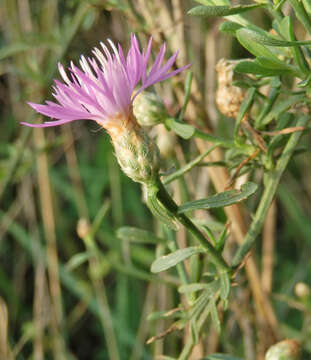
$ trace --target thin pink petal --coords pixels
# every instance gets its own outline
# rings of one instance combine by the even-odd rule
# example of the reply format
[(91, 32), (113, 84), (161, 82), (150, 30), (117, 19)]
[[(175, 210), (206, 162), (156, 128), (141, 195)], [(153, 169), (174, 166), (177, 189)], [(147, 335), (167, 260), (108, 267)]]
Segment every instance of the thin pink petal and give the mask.
[[(92, 52), (96, 56), (93, 58), (81, 56), (80, 63), (82, 70), (72, 63), (67, 70), (59, 63), (58, 68), (63, 81), (55, 80), (52, 94), (56, 102), (48, 101), (44, 104), (28, 103), (32, 108), (39, 113), (57, 120), (45, 122), (41, 124), (30, 124), (25, 122), (21, 124), (33, 127), (48, 127), (61, 125), (72, 121), (85, 119), (94, 120), (103, 124), (110, 122), (113, 118), (118, 120), (120, 114), (128, 115), (133, 99), (142, 91), (148, 87), (173, 76), (188, 68), (190, 64), (170, 72), (168, 71), (176, 61), (177, 53), (171, 56), (166, 63), (163, 63), (166, 49), (166, 44), (162, 45), (149, 72), (146, 71), (151, 52), (152, 44), (152, 36), (148, 42), (147, 48), (141, 50), (136, 35), (131, 34), (131, 45), (126, 57), (120, 44), (116, 47), (109, 39), (110, 48), (101, 43), (102, 51), (95, 48)], [(134, 89), (141, 81), (141, 86), (137, 92), (133, 94)]]

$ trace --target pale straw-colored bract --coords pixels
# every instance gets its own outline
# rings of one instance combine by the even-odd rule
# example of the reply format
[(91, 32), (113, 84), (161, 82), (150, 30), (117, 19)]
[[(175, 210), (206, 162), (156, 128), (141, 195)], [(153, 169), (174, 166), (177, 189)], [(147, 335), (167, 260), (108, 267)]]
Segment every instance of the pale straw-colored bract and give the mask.
[[(61, 125), (76, 120), (93, 120), (108, 130), (111, 123), (128, 117), (131, 110), (132, 102), (138, 94), (151, 85), (169, 78), (179, 73), (191, 65), (187, 65), (174, 71), (169, 72), (177, 57), (177, 52), (169, 58), (167, 62), (163, 64), (166, 46), (163, 44), (150, 70), (148, 71), (148, 61), (150, 57), (152, 44), (151, 37), (146, 50), (141, 51), (136, 36), (132, 34), (130, 48), (126, 57), (125, 57), (121, 46), (116, 47), (112, 41), (108, 40), (111, 47), (111, 52), (105, 44), (101, 43), (102, 51), (95, 47), (92, 52), (94, 57), (86, 58), (82, 55), (80, 61), (81, 70), (71, 62), (68, 75), (60, 63), (58, 67), (64, 82), (56, 80), (53, 95), (58, 103), (49, 101), (44, 104), (29, 103), (37, 112), (57, 120), (39, 124), (21, 123), (33, 127), (45, 127)], [(134, 90), (140, 82), (140, 86), (136, 91)]]

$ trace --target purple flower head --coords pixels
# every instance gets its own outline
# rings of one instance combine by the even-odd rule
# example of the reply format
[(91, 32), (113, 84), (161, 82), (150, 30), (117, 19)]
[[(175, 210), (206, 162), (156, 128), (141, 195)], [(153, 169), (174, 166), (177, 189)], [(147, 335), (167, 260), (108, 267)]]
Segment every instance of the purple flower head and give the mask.
[[(130, 118), (132, 102), (138, 94), (151, 85), (169, 78), (188, 68), (190, 64), (176, 70), (169, 72), (177, 57), (177, 52), (169, 58), (167, 62), (163, 64), (164, 55), (166, 50), (165, 44), (163, 44), (149, 72), (147, 70), (148, 61), (150, 57), (152, 42), (152, 38), (150, 38), (147, 48), (141, 51), (136, 36), (131, 34), (131, 46), (126, 57), (125, 57), (120, 43), (118, 47), (109, 39), (110, 51), (105, 44), (101, 43), (102, 51), (95, 47), (92, 52), (94, 56), (86, 59), (83, 55), (80, 61), (81, 70), (71, 62), (68, 75), (62, 65), (57, 65), (64, 82), (55, 80), (54, 91), (53, 95), (57, 102), (46, 101), (46, 105), (29, 103), (37, 112), (57, 120), (49, 121), (42, 124), (31, 124), (22, 122), (22, 124), (33, 127), (47, 127), (61, 125), (76, 120), (86, 119), (95, 121), (107, 129), (111, 126), (119, 127), (124, 120)], [(137, 91), (133, 91), (140, 81), (141, 85)]]

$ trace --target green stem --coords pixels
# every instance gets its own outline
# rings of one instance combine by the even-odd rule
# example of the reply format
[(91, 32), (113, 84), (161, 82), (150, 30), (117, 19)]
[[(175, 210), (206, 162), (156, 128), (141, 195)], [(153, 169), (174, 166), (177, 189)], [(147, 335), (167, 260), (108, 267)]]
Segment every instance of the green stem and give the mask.
[(156, 185), (158, 190), (157, 195), (158, 199), (168, 211), (174, 215), (178, 220), (182, 224), (190, 231), (200, 243), (203, 248), (207, 251), (211, 259), (218, 269), (220, 271), (227, 271), (231, 270), (223, 258), (195, 225), (185, 214), (179, 214), (177, 205), (168, 193), (163, 185), (159, 179), (158, 179), (155, 185)]
[[(251, 249), (263, 226), (266, 216), (276, 192), (282, 175), (302, 135), (302, 132), (296, 132), (291, 135), (275, 168), (267, 174), (268, 177), (266, 183), (265, 189), (254, 218), (244, 241), (239, 248), (233, 259), (232, 264), (233, 267), (237, 267), (243, 260), (245, 256)], [(309, 117), (305, 114), (297, 121), (297, 126), (306, 126), (309, 121)]]
[(193, 136), (207, 141), (215, 144), (215, 146), (221, 146), (225, 148), (237, 148), (242, 152), (248, 155), (249, 155), (255, 151), (255, 150), (254, 146), (246, 144), (236, 144), (235, 142), (221, 138), (213, 136), (213, 135), (203, 132), (196, 128)]
[(168, 184), (176, 179), (181, 176), (188, 172), (195, 166), (201, 162), (205, 157), (217, 147), (217, 145), (211, 146), (208, 150), (201, 154), (193, 160), (185, 165), (185, 166), (181, 168), (172, 174), (166, 177), (166, 178), (163, 182), (164, 185)]

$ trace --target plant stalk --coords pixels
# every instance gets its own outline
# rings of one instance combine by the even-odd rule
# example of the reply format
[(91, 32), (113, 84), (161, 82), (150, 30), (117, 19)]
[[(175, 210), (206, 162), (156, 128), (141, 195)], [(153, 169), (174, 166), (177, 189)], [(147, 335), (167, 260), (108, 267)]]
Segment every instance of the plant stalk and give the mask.
[[(254, 218), (244, 241), (239, 248), (233, 259), (232, 264), (233, 267), (238, 267), (252, 247), (263, 226), (266, 216), (277, 190), (280, 180), (297, 145), (302, 135), (302, 132), (296, 132), (291, 135), (275, 168), (267, 174), (267, 179), (265, 189)], [(306, 126), (309, 121), (309, 115), (304, 115), (297, 121), (297, 126)]]
[(177, 205), (168, 193), (165, 188), (161, 181), (158, 179), (156, 185), (158, 189), (157, 197), (160, 202), (177, 218), (180, 223), (186, 227), (189, 232), (193, 234), (195, 238), (199, 241), (202, 247), (206, 250), (210, 257), (212, 261), (216, 266), (218, 270), (222, 272), (231, 270), (221, 255), (205, 237), (202, 233), (188, 217), (184, 214), (179, 214)]

